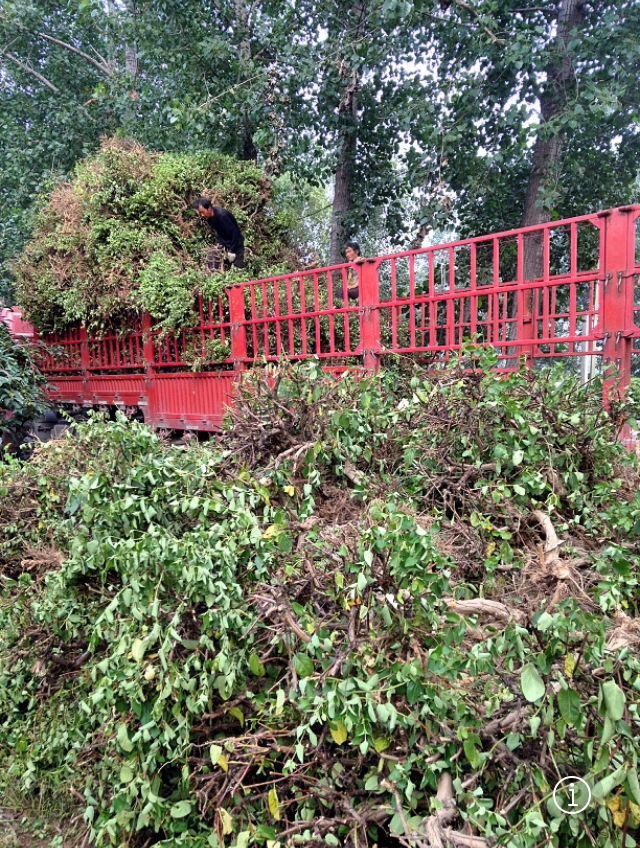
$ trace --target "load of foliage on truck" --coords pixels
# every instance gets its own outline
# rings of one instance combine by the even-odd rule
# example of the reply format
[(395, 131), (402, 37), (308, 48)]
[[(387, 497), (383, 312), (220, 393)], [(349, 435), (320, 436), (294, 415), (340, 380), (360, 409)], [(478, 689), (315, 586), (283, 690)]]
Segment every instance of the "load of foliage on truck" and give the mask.
[[(152, 152), (135, 142), (120, 138), (104, 139), (98, 152), (79, 162), (71, 179), (58, 185), (38, 208), (32, 237), (14, 263), (16, 298), (26, 318), (42, 331), (58, 331), (82, 322), (91, 329), (126, 327), (144, 309), (165, 328), (176, 328), (194, 318), (194, 294), (199, 292), (209, 299), (234, 282), (296, 269), (297, 255), (289, 240), (291, 211), (278, 211), (271, 199), (270, 182), (255, 164), (212, 151), (189, 154)], [(193, 199), (202, 194), (233, 213), (245, 237), (246, 269), (220, 268), (223, 256), (207, 226), (199, 221), (191, 207)]]
[[(495, 376), (490, 352), (473, 365), (461, 359), (436, 376), (404, 364), (367, 378), (325, 377), (314, 362), (243, 381), (229, 430), (210, 444), (169, 445), (140, 423), (94, 416), (66, 438), (39, 447), (28, 461), (6, 458), (0, 467), (0, 792), (6, 806), (58, 810), (69, 826), (64, 845), (277, 848), (292, 845), (402, 846), (627, 848), (640, 837), (640, 642), (639, 580), (640, 478), (636, 462), (615, 440), (624, 409), (604, 413), (598, 394), (562, 371)], [(581, 775), (591, 788), (592, 801), (577, 815), (565, 815), (552, 796), (555, 783), (569, 775)]]

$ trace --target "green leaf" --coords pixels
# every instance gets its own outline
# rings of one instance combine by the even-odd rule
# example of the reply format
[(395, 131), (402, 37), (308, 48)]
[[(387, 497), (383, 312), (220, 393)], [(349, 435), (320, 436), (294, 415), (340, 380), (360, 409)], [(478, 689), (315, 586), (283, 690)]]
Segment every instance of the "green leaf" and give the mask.
[(398, 813), (395, 813), (391, 820), (389, 824), (389, 829), (392, 834), (396, 836), (400, 836), (405, 834), (405, 828), (402, 816)]
[(549, 613), (545, 611), (537, 618), (536, 625), (537, 629), (543, 632), (549, 629), (553, 623), (554, 619)]
[(143, 659), (146, 649), (146, 640), (136, 638), (132, 645), (131, 651), (133, 659), (139, 662)]
[(175, 819), (179, 819), (187, 817), (191, 812), (191, 802), (184, 800), (178, 802), (171, 807), (170, 812), (171, 817)]
[(532, 703), (542, 698), (545, 693), (545, 685), (537, 669), (532, 664), (528, 664), (522, 668), (520, 677), (521, 689), (525, 698)]
[(625, 697), (623, 692), (614, 680), (610, 680), (602, 684), (602, 692), (607, 714), (613, 721), (617, 721), (622, 718), (624, 713)]
[(244, 725), (245, 719), (244, 715), (242, 711), (239, 707), (233, 707), (228, 710), (230, 716), (234, 717), (243, 727)]
[(625, 769), (621, 766), (612, 773), (605, 776), (593, 786), (592, 793), (594, 800), (603, 800), (609, 796), (614, 789), (624, 781), (625, 777)]
[(626, 783), (627, 793), (637, 805), (640, 805), (640, 785), (637, 768), (633, 767), (628, 770), (626, 778)]
[(348, 735), (346, 727), (341, 720), (335, 720), (330, 722), (330, 734), (334, 742), (339, 745), (343, 744), (347, 739)]
[(571, 689), (561, 689), (557, 695), (558, 708), (562, 717), (566, 723), (576, 727), (582, 715), (582, 707), (580, 699), (577, 693)]
[(265, 673), (265, 669), (263, 664), (257, 654), (252, 653), (249, 658), (248, 663), (250, 671), (257, 677), (263, 677)]
[(616, 730), (614, 721), (607, 715), (604, 721), (602, 734), (601, 739), (601, 745), (604, 746), (608, 745), (608, 744), (615, 735)]
[(279, 801), (276, 789), (272, 786), (267, 795), (267, 805), (272, 818), (276, 821), (280, 821), (281, 815)]
[(125, 784), (131, 782), (134, 776), (134, 773), (130, 766), (126, 765), (123, 765), (120, 770), (119, 776), (120, 778), (120, 782)]
[(306, 654), (299, 653), (294, 656), (294, 666), (297, 673), (302, 677), (308, 677), (312, 675), (314, 671), (314, 665), (312, 659)]
[(514, 451), (512, 458), (512, 463), (515, 467), (522, 463), (524, 457), (524, 453), (521, 449)]
[(122, 751), (128, 753), (132, 751), (134, 747), (128, 736), (128, 729), (126, 724), (120, 724), (117, 733), (116, 737), (118, 744)]
[(383, 736), (378, 736), (373, 739), (374, 750), (375, 749), (377, 753), (381, 753), (389, 748), (390, 743), (389, 739)]
[(227, 835), (233, 832), (233, 820), (231, 815), (223, 808), (219, 808), (218, 813), (220, 817), (220, 821), (222, 826), (222, 831), (223, 835)]
[(212, 744), (209, 749), (210, 757), (211, 761), (213, 765), (217, 765), (223, 753), (222, 747), (216, 744)]
[(470, 738), (464, 739), (463, 746), (464, 752), (467, 759), (472, 768), (478, 768), (482, 763), (482, 757), (476, 746), (474, 739)]

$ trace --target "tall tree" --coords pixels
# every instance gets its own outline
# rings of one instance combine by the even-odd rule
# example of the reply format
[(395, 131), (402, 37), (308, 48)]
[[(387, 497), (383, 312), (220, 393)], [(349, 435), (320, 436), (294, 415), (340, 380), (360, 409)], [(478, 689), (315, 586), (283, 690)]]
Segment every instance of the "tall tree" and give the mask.
[[(450, 3), (439, 15), (443, 23), (434, 27), (433, 49), (437, 60), (441, 104), (438, 114), (427, 116), (417, 134), (426, 150), (438, 150), (436, 168), (451, 191), (460, 225), (466, 231), (488, 231), (582, 212), (588, 209), (628, 202), (633, 195), (640, 145), (638, 71), (640, 67), (640, 8), (635, 0), (610, 0), (607, 5), (573, 0), (482, 0), (468, 10), (461, 4)], [(452, 215), (427, 179), (427, 207), (432, 221), (442, 221)]]
[(541, 125), (534, 144), (522, 218), (523, 226), (539, 223), (548, 219), (548, 211), (544, 206), (545, 185), (558, 180), (565, 137), (561, 127), (548, 131), (549, 125), (564, 112), (571, 100), (575, 97), (577, 81), (572, 46), (572, 41), (580, 38), (579, 26), (584, 22), (584, 0), (560, 0), (555, 25), (556, 34), (550, 45), (548, 64), (545, 71), (546, 80), (542, 86), (539, 95)]

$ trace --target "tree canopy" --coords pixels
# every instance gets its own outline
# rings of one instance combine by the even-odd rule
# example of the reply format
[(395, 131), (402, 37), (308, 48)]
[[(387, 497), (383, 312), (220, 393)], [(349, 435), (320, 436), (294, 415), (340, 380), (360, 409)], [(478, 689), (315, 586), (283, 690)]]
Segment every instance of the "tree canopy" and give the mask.
[(83, 0), (77, 4), (58, 0), (7, 0), (0, 11), (0, 82), (4, 120), (0, 129), (0, 185), (5, 201), (1, 218), (3, 281), (8, 281), (7, 263), (25, 240), (40, 193), (97, 147), (102, 136), (120, 132), (156, 150), (186, 152), (207, 147), (258, 163), (271, 175), (286, 173), (302, 193), (312, 184), (332, 189), (330, 238), (324, 258), (337, 258), (345, 237), (363, 233), (373, 220), (401, 246), (443, 225), (479, 232), (631, 201), (638, 196), (640, 13), (634, 0), (612, 0), (604, 5), (578, 0), (300, 0), (213, 1), (197, 0)]

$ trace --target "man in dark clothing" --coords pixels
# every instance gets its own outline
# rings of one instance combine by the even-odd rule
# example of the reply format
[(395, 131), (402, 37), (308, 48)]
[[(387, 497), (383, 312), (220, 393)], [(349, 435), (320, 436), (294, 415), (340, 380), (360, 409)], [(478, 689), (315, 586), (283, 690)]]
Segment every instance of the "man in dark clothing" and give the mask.
[(220, 207), (215, 207), (208, 198), (198, 197), (193, 203), (193, 207), (200, 218), (205, 220), (215, 235), (219, 244), (226, 249), (226, 259), (238, 269), (244, 268), (244, 241), (242, 233), (233, 215), (228, 211)]

